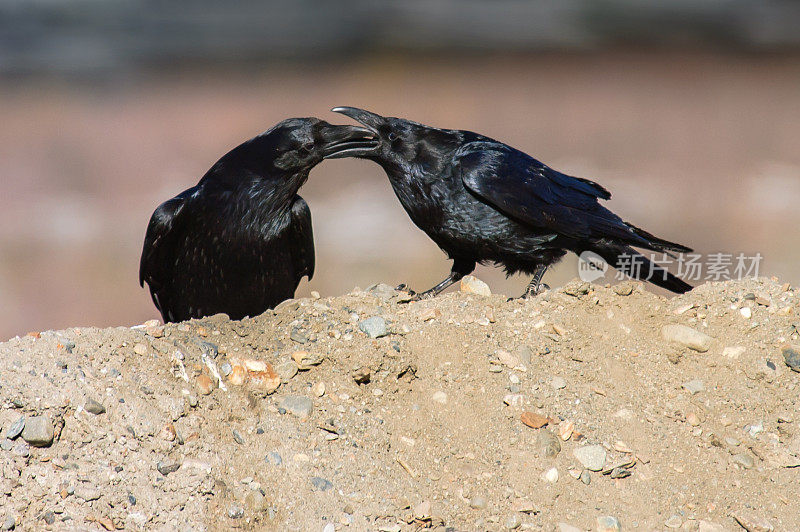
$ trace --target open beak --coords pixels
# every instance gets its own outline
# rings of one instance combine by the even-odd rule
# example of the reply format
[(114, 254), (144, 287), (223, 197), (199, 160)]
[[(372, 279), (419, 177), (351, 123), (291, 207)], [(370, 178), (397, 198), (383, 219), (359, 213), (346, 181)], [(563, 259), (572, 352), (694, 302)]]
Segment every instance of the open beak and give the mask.
[(377, 134), (378, 128), (386, 122), (385, 118), (381, 116), (359, 108), (351, 107), (336, 107), (331, 110), (333, 111), (345, 115), (359, 122)]
[(378, 141), (374, 132), (366, 128), (355, 126), (349, 126), (327, 125), (322, 132), (324, 145), (323, 150), (323, 159), (330, 159), (364, 155), (370, 152), (378, 146)]

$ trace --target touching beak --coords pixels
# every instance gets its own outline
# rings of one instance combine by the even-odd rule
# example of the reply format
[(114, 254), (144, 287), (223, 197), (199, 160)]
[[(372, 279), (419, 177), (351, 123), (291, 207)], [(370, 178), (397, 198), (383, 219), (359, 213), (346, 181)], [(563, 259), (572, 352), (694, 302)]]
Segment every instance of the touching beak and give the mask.
[(346, 125), (339, 126), (335, 125), (326, 125), (322, 131), (323, 147), (323, 159), (329, 159), (361, 156), (369, 153), (378, 146), (378, 141), (374, 132), (368, 129), (362, 127)]
[(377, 134), (378, 128), (386, 122), (385, 118), (381, 116), (362, 109), (351, 107), (336, 107), (332, 109), (332, 111), (345, 115), (359, 122)]

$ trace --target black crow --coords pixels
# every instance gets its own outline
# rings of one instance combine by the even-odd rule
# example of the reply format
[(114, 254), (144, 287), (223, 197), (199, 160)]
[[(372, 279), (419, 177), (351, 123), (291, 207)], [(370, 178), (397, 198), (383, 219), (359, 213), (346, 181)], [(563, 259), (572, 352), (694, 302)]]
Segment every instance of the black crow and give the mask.
[(598, 199), (608, 200), (612, 195), (602, 186), (587, 179), (569, 176), (552, 169), (524, 153), (495, 140), (469, 131), (438, 129), (404, 119), (385, 117), (358, 108), (338, 107), (332, 110), (353, 118), (375, 133), (379, 141), (378, 146), (352, 150), (335, 156), (351, 156), (373, 160), (384, 169), (398, 198), (412, 220), (454, 261), (450, 276), (417, 298), (434, 296), (475, 269), (476, 263), (492, 262), (503, 266), (508, 275), (520, 272), (534, 276), (522, 297), (536, 295), (544, 286), (541, 280), (547, 268), (562, 258), (568, 250), (576, 253), (591, 252), (630, 275), (679, 293), (690, 290), (691, 286), (648, 260), (631, 246), (662, 252), (689, 252), (687, 247), (660, 239), (626, 222), (599, 203)]
[(324, 159), (336, 155), (345, 156), (351, 149), (375, 147), (374, 135), (369, 130), (354, 126), (335, 126), (314, 118), (292, 118), (279, 123), (272, 128), (234, 148), (213, 165), (196, 185), (160, 205), (152, 215), (147, 230), (140, 265), (140, 284), (147, 282), (154, 302), (165, 321), (178, 321), (226, 312), (233, 320), (257, 315), (293, 296), (302, 276), (311, 279), (314, 272), (315, 256), (310, 212), (306, 203), (297, 193), (308, 177), (310, 170)]

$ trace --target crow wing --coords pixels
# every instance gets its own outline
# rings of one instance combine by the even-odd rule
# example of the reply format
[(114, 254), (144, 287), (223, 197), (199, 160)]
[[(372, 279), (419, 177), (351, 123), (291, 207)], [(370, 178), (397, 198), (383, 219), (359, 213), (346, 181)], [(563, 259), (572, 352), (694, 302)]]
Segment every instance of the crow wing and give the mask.
[(172, 278), (175, 260), (174, 254), (179, 242), (183, 235), (184, 216), (182, 215), (191, 189), (161, 204), (154, 212), (148, 225), (140, 263), (139, 278), (141, 287), (147, 282), (154, 303), (166, 321), (169, 317), (170, 305), (170, 282)]
[(296, 283), (299, 283), (303, 276), (307, 276), (310, 281), (313, 277), (315, 266), (315, 253), (310, 209), (302, 197), (296, 195), (291, 210), (291, 222), (289, 229), (291, 236), (290, 241), (291, 251), (296, 273)]
[(605, 239), (656, 250), (691, 251), (686, 247), (660, 239), (626, 222), (599, 203), (597, 199), (610, 199), (611, 194), (602, 186), (587, 179), (573, 177), (559, 172), (525, 154), (498, 142), (477, 141), (464, 145), (455, 154), (455, 167), (467, 189), (508, 216), (526, 225), (549, 230), (580, 241)]

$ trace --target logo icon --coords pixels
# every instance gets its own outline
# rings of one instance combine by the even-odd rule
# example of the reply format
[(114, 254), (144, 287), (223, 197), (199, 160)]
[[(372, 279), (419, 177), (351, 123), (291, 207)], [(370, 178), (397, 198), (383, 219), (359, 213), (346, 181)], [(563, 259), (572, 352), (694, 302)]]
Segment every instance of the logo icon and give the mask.
[(578, 258), (578, 274), (580, 279), (585, 282), (593, 282), (605, 276), (605, 274), (609, 266), (605, 260), (597, 254), (591, 251), (583, 251)]

